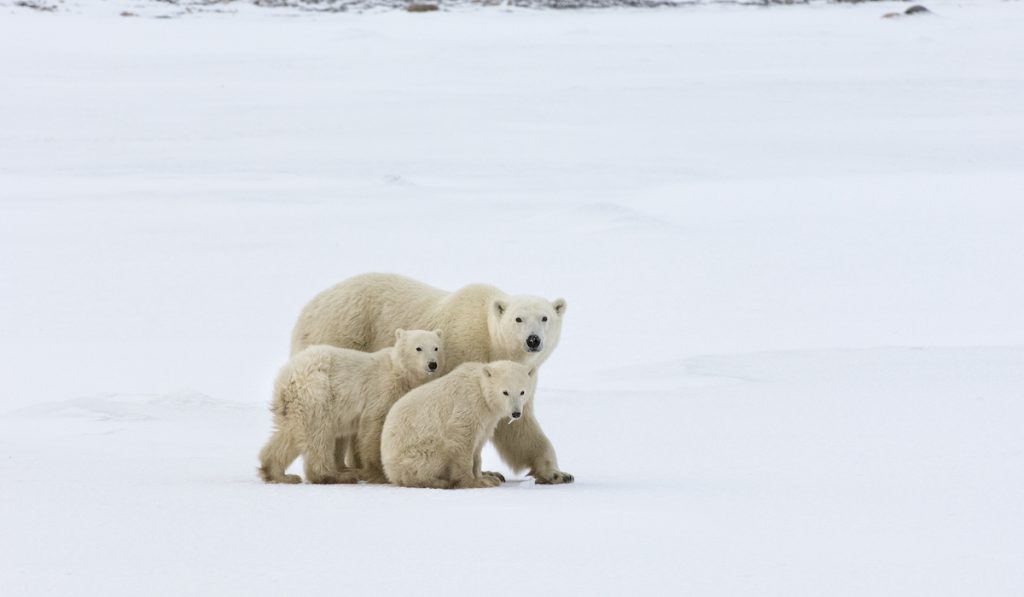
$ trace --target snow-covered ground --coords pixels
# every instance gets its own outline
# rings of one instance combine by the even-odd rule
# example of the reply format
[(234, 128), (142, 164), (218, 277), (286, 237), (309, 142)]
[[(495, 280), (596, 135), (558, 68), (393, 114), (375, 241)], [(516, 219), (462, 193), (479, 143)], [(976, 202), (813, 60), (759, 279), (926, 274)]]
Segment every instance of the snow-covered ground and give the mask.
[[(551, 594), (1008, 596), (1024, 594), (1024, 80), (1024, 4), (1019, 2), (929, 3), (933, 16), (880, 19), (907, 4), (553, 12), (479, 8), (427, 14), (306, 15), (232, 4), (237, 13), (162, 19), (117, 17), (129, 2), (83, 2), (55, 13), (0, 6), (0, 419), (0, 591), (5, 595)], [(317, 290), (363, 271), (395, 271), (450, 289), (478, 280), (570, 302), (561, 345), (542, 370), (537, 410), (575, 485), (541, 487), (519, 477), (498, 489), (452, 492), (361, 486), (266, 486), (255, 475), (256, 453), (271, 429), (266, 404), (298, 310)], [(488, 467), (505, 470), (489, 450)]]

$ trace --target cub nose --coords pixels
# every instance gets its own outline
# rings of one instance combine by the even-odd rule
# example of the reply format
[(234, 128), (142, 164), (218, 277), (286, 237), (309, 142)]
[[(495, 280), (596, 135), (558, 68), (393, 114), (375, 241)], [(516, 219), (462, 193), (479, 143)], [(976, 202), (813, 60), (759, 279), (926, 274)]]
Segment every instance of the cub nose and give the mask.
[(510, 414), (513, 419), (517, 419), (521, 417), (521, 412), (517, 411), (514, 412)]
[(531, 349), (537, 349), (541, 343), (541, 339), (536, 335), (530, 335), (526, 341), (527, 346)]
[(432, 371), (436, 370), (438, 365), (436, 361), (430, 361), (428, 365), (429, 369)]

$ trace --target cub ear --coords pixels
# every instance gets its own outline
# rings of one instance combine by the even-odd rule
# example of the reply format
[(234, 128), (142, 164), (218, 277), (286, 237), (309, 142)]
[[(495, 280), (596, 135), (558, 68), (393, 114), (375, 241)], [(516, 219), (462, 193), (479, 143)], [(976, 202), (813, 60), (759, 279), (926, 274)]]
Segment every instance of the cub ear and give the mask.
[(496, 313), (499, 317), (503, 315), (507, 309), (507, 302), (500, 299), (496, 299), (493, 303), (493, 307)]
[(442, 330), (440, 329), (437, 329), (433, 330), (433, 333), (439, 337), (439, 338), (442, 337)]
[(401, 328), (395, 330), (395, 338), (396, 340), (400, 340), (404, 334), (405, 330)]
[(483, 372), (485, 376), (489, 378), (493, 376), (493, 371), (490, 366), (484, 366), (483, 368)]
[(536, 370), (536, 368), (531, 368), (528, 372), (528, 376), (531, 377), (533, 376)]
[(564, 298), (557, 298), (551, 303), (556, 312), (559, 316), (563, 315), (566, 309), (566, 302)]

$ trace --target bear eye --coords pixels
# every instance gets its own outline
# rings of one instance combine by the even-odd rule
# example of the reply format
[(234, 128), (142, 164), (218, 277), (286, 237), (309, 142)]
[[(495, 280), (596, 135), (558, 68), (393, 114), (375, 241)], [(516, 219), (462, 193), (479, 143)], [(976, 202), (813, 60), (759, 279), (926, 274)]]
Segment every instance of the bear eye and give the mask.
[(518, 317), (514, 320), (518, 323), (522, 323), (522, 318)]
[(422, 348), (421, 347), (417, 347), (416, 350), (417, 351), (422, 351)]
[(437, 347), (434, 348), (435, 352), (439, 350), (439, 348)]
[(548, 321), (548, 317), (547, 316), (543, 316), (545, 317), (542, 317), (542, 322), (546, 322)]
[(521, 396), (525, 394), (525, 391), (524, 390), (520, 392), (520, 394)]
[(507, 391), (503, 391), (503, 394), (506, 396), (510, 395), (509, 394), (509, 392)]

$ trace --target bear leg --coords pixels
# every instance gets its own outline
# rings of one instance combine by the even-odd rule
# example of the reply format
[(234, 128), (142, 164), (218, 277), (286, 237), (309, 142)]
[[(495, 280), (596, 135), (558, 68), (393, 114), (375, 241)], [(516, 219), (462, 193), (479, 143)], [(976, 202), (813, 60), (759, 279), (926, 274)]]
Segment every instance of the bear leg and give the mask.
[(285, 473), (288, 467), (298, 456), (300, 452), (292, 438), (280, 429), (273, 434), (271, 438), (261, 451), (260, 456), (261, 465), (259, 471), (261, 478), (268, 483), (285, 483), (292, 484), (301, 482), (301, 478), (296, 475), (290, 475)]
[(350, 435), (348, 436), (340, 436), (335, 439), (334, 448), (334, 454), (335, 468), (340, 471), (343, 471), (350, 468), (362, 468), (356, 448), (356, 437)]
[(482, 444), (477, 447), (473, 463), (473, 473), (475, 478), (488, 477), (492, 478), (503, 484), (507, 480), (501, 473), (489, 471), (481, 471), (482, 461), (482, 456), (481, 452), (482, 448)]
[(507, 425), (504, 420), (497, 425), (492, 441), (502, 459), (515, 471), (527, 469), (529, 475), (534, 477), (537, 484), (556, 484), (571, 483), (575, 480), (572, 475), (559, 470), (555, 452), (551, 443), (543, 432), (532, 412), (532, 403), (526, 403), (521, 419)]
[(384, 472), (381, 454), (381, 443), (382, 427), (371, 424), (361, 425), (356, 440), (356, 459), (360, 462), (359, 478), (371, 484), (388, 484), (388, 479)]
[(304, 461), (306, 478), (310, 483), (319, 484), (337, 484), (358, 483), (358, 477), (353, 471), (338, 471), (334, 466), (334, 442), (319, 439), (310, 444), (303, 455)]

